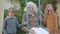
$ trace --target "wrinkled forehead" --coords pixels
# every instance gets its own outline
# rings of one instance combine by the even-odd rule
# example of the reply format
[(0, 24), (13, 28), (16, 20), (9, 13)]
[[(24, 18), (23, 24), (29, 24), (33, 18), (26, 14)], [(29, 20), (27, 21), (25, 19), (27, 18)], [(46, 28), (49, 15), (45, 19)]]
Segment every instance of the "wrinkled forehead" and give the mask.
[(32, 3), (28, 3), (28, 7), (33, 7), (34, 5)]

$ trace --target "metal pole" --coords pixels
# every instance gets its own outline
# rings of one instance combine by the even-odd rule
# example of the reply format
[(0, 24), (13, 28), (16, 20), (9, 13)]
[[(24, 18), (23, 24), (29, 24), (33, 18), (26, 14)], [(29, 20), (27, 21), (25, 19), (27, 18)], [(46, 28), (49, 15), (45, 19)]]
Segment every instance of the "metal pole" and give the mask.
[(26, 16), (27, 28), (29, 28), (28, 16), (28, 5), (27, 7), (28, 0), (26, 0)]
[(41, 9), (41, 5), (40, 1), (42, 0), (38, 0), (39, 11), (40, 17), (40, 27), (42, 27), (42, 15)]

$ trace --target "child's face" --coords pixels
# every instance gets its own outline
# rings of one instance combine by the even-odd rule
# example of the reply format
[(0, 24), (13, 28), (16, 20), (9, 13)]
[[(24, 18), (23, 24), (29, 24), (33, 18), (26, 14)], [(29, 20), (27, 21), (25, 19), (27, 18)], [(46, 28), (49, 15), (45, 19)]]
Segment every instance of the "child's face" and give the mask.
[(13, 9), (9, 9), (11, 10), (8, 10), (8, 15), (10, 16), (14, 16), (14, 12)]
[(48, 5), (47, 10), (52, 10), (52, 5)]
[(51, 14), (53, 9), (52, 10), (52, 5), (48, 5), (47, 9), (49, 14)]

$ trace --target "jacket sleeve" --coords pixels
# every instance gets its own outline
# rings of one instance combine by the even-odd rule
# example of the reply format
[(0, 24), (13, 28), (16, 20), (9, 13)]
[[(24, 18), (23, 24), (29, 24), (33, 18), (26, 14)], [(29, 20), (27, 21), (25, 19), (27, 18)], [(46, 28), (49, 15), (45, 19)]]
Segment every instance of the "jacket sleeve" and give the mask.
[(6, 29), (7, 27), (7, 18), (5, 18), (3, 24), (3, 28)]
[[(26, 26), (24, 26), (20, 29), (23, 30), (21, 31), (28, 32), (28, 30)], [(26, 15), (24, 14), (22, 18), (22, 23), (26, 22)]]
[(7, 34), (7, 30), (6, 32), (7, 29), (7, 26), (6, 17), (3, 22), (3, 34)]
[(16, 25), (18, 28), (25, 26), (23, 25), (25, 24), (19, 24), (19, 23), (16, 17), (16, 22), (17, 20)]

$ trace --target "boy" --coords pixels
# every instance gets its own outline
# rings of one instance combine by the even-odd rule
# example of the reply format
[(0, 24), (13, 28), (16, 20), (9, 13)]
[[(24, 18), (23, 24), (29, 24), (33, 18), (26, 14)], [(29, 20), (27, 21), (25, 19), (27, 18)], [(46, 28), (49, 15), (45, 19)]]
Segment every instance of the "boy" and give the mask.
[(5, 21), (4, 19), (5, 23), (4, 27), (5, 33), (3, 34), (16, 34), (17, 29), (15, 28), (20, 27), (21, 27), (25, 25), (27, 23), (19, 24), (17, 19), (14, 15), (14, 9), (13, 8), (9, 8), (8, 11), (8, 15), (5, 19)]

